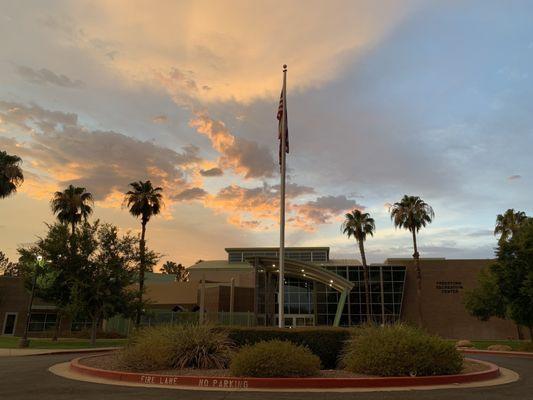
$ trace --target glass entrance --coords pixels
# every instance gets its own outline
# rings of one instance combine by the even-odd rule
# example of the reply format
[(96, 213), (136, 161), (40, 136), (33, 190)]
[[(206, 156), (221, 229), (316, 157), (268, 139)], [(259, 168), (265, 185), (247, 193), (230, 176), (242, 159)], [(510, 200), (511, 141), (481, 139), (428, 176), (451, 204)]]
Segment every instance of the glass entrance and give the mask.
[[(305, 315), (301, 314), (286, 314), (284, 317), (285, 327), (296, 327), (315, 326), (315, 319), (313, 314), (309, 314)], [(278, 326), (279, 322), (278, 314), (276, 317), (276, 326)]]
[(13, 335), (15, 330), (16, 323), (17, 313), (6, 313), (3, 330), (3, 335)]

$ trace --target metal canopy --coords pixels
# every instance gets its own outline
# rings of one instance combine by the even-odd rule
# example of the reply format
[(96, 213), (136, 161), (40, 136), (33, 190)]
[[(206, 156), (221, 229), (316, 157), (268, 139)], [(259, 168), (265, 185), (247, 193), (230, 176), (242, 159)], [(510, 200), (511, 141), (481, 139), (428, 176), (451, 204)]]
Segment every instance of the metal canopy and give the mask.
[[(333, 288), (341, 293), (339, 300), (333, 325), (338, 327), (346, 299), (354, 284), (348, 280), (320, 266), (300, 261), (289, 259), (285, 259), (284, 266), (284, 271), (286, 275), (307, 279), (320, 282)], [(278, 263), (280, 261), (276, 258), (262, 257), (253, 257), (256, 262), (256, 267), (260, 267), (265, 269), (265, 271), (274, 272), (278, 271)]]

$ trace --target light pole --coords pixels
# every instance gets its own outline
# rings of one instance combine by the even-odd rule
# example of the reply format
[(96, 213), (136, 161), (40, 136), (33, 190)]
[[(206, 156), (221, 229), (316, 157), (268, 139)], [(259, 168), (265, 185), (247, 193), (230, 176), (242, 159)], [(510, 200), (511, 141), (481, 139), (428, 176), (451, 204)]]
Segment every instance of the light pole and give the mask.
[(22, 337), (19, 342), (19, 348), (25, 348), (29, 347), (28, 333), (31, 316), (31, 312), (33, 303), (35, 289), (38, 273), (40, 268), (44, 267), (45, 261), (41, 255), (38, 255), (37, 258), (36, 268), (33, 279), (31, 293), (27, 311), (26, 322), (24, 332)]

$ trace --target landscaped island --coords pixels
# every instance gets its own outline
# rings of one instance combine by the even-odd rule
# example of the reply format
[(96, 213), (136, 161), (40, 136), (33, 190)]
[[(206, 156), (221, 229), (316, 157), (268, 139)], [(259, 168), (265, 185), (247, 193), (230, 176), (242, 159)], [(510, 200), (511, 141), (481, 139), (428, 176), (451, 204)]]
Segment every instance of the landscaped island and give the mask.
[(464, 359), (453, 343), (425, 333), (419, 329), (405, 325), (379, 326), (368, 326), (352, 329), (330, 328), (302, 329), (252, 328), (224, 328), (196, 325), (175, 325), (171, 326), (161, 326), (139, 330), (124, 348), (114, 353), (83, 359), (79, 362), (87, 366), (107, 370), (136, 372), (161, 375), (272, 378), (295, 378), (314, 377), (337, 378), (376, 377), (421, 377), (466, 374), (490, 368), (485, 364)]

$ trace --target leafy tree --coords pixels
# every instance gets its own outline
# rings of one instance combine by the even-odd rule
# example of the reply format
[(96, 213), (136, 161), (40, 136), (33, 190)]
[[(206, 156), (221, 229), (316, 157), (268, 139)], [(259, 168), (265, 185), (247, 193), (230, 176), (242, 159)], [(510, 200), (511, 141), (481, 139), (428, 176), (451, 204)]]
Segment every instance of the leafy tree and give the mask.
[(124, 205), (129, 208), (129, 211), (133, 216), (141, 218), (140, 258), (139, 273), (139, 297), (138, 302), (139, 306), (137, 311), (136, 320), (136, 326), (139, 327), (142, 311), (141, 305), (143, 300), (142, 298), (144, 290), (144, 280), (146, 268), (146, 243), (145, 239), (146, 231), (146, 226), (151, 217), (159, 214), (163, 205), (162, 196), (162, 188), (158, 187), (153, 187), (149, 180), (129, 183), (133, 190), (128, 191), (125, 196)]
[(496, 223), (494, 231), (494, 235), (500, 235), (500, 241), (505, 241), (511, 238), (516, 232), (523, 222), (527, 221), (527, 217), (525, 213), (521, 211), (515, 212), (514, 209), (508, 209), (504, 214), (500, 214), (497, 216)]
[(0, 275), (7, 276), (18, 276), (19, 272), (18, 264), (10, 261), (8, 257), (1, 250), (0, 253)]
[(520, 325), (527, 326), (532, 334), (533, 324), (533, 218), (529, 218), (522, 223), (509, 240), (500, 242), (497, 252), (498, 259), (491, 269), (498, 283), (499, 288), (507, 305), (507, 316)]
[(433, 221), (434, 217), (434, 212), (431, 206), (417, 196), (404, 195), (400, 202), (394, 203), (390, 209), (391, 218), (396, 228), (401, 228), (406, 229), (412, 233), (413, 245), (414, 251), (413, 255), (416, 272), (417, 286), (417, 295), (418, 319), (419, 325), (422, 325), (422, 301), (421, 297), (422, 283), (422, 278), (420, 266), (420, 259), (418, 250), (416, 234), (424, 227)]
[(506, 304), (499, 287), (496, 277), (491, 271), (490, 269), (485, 269), (480, 272), (478, 279), (479, 286), (477, 288), (465, 292), (464, 301), (465, 306), (468, 312), (472, 315), (483, 321), (486, 321), (492, 317), (506, 318)]
[(71, 314), (71, 287), (73, 278), (76, 274), (80, 259), (71, 254), (72, 241), (67, 224), (57, 223), (52, 225), (47, 225), (48, 229), (46, 236), (40, 239), (32, 246), (19, 248), (19, 265), (23, 268), (26, 285), (29, 289), (35, 270), (35, 258), (40, 254), (46, 261), (44, 267), (39, 271), (35, 291), (36, 296), (46, 301), (54, 304), (57, 308), (57, 315), (53, 341), (58, 339), (61, 322), (64, 316)]
[(92, 212), (93, 197), (91, 193), (87, 192), (85, 188), (81, 187), (74, 187), (73, 185), (69, 185), (63, 192), (59, 191), (55, 193), (51, 201), (51, 206), (53, 213), (57, 215), (57, 219), (61, 222), (66, 224), (70, 224), (71, 228), (71, 235), (75, 234), (76, 225), (83, 221), (87, 221), (87, 219)]
[(189, 273), (187, 269), (180, 263), (178, 264), (172, 261), (167, 261), (161, 266), (161, 271), (163, 274), (176, 275), (176, 281), (181, 282), (187, 282), (189, 277)]
[(358, 244), (363, 266), (364, 286), (366, 309), (366, 319), (367, 321), (371, 320), (370, 295), (369, 284), (369, 275), (364, 246), (364, 242), (366, 239), (367, 235), (373, 236), (375, 229), (375, 224), (374, 220), (369, 213), (363, 213), (359, 210), (355, 209), (350, 213), (345, 213), (345, 219), (341, 227), (343, 234), (346, 234), (349, 238), (353, 236)]
[(23, 183), (24, 179), (23, 173), (20, 165), (22, 161), (21, 158), (15, 155), (10, 155), (4, 151), (0, 151), (0, 199), (5, 198), (16, 192), (18, 186), (19, 186)]
[(81, 228), (79, 257), (83, 258), (84, 262), (80, 265), (73, 283), (72, 292), (73, 305), (75, 309), (89, 316), (92, 320), (91, 333), (91, 343), (95, 344), (98, 325), (102, 318), (108, 318), (118, 314), (128, 314), (131, 310), (131, 306), (137, 296), (135, 292), (127, 288), (134, 282), (135, 274), (135, 259), (134, 255), (135, 239), (130, 236), (119, 238), (117, 227), (109, 224), (99, 226), (96, 222), (93, 226), (85, 222)]
[(533, 218), (527, 218), (504, 241), (500, 239), (497, 251), (497, 261), (486, 271), (481, 273), (479, 279), (479, 287), (466, 293), (465, 306), (471, 314), (483, 320), (487, 319), (493, 316), (511, 319), (518, 325), (528, 326), (533, 341), (533, 306)]

